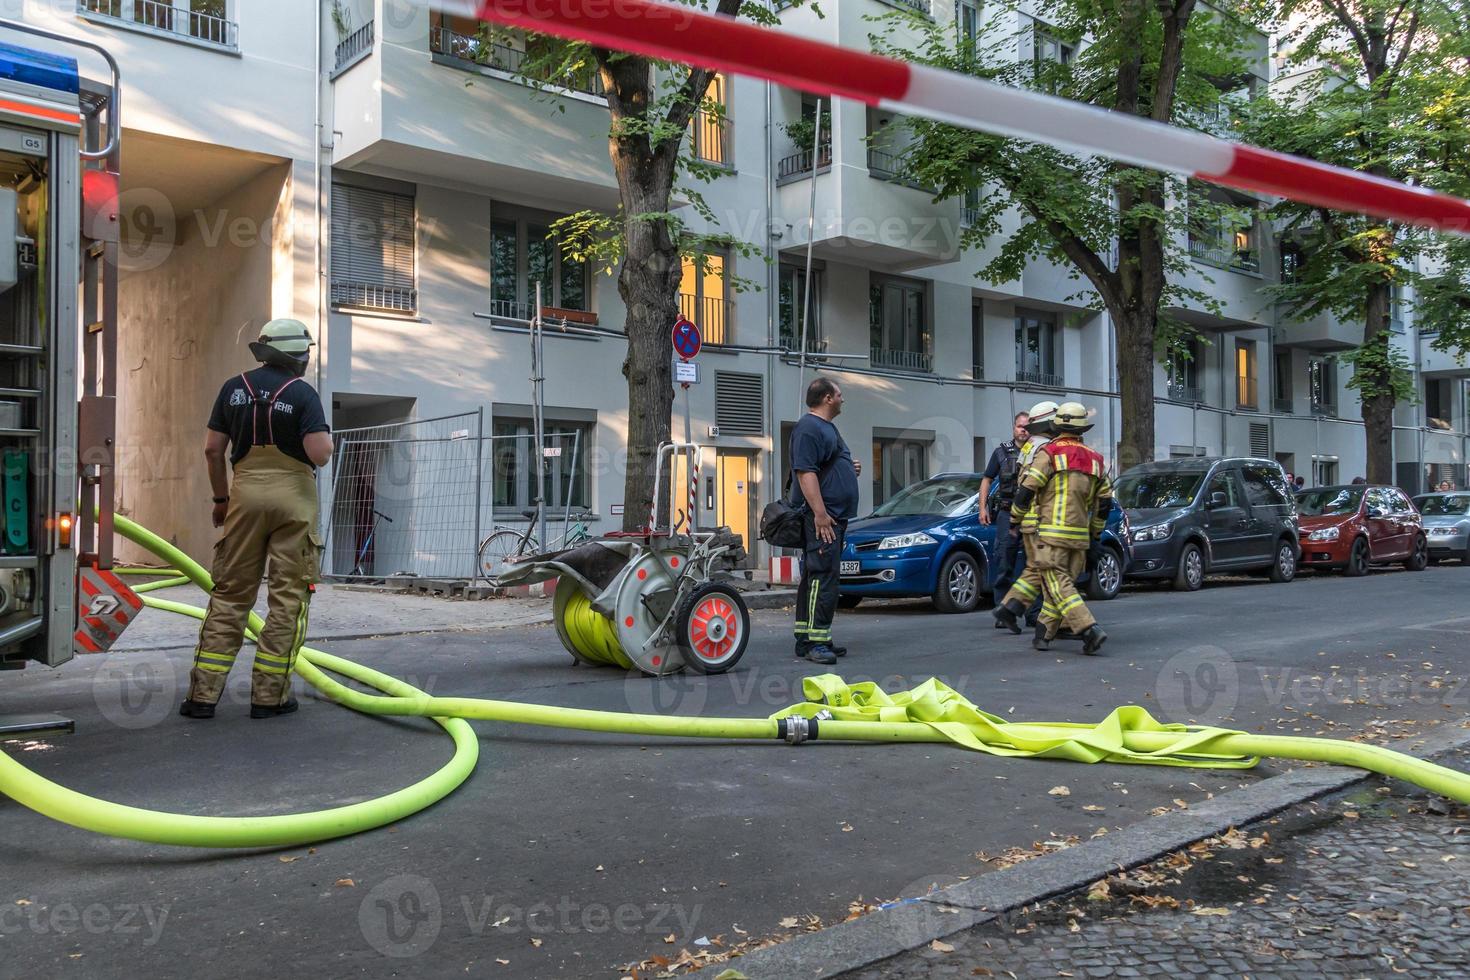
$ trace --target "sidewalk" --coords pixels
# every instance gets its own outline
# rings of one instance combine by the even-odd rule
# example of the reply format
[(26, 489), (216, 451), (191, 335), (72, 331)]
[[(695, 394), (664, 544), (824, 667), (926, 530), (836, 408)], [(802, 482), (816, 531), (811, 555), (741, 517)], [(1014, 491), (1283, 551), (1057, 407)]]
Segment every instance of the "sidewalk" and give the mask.
[[(1346, 976), (1466, 976), (1470, 971), (1470, 811), (1396, 781), (1299, 806), (1276, 817), (1207, 841), (1093, 887), (957, 933), (919, 949), (845, 975), (853, 980), (980, 977), (1032, 978)], [(1470, 766), (1470, 752), (1460, 751), (1439, 760), (1460, 770)]]
[[(550, 599), (518, 598), (464, 601), (386, 591), (371, 591), (320, 584), (312, 605), (307, 641), (334, 640), (434, 632), (482, 630), (551, 622)], [(194, 647), (200, 624), (193, 618), (146, 608), (123, 635), (115, 651), (155, 650)], [(159, 590), (148, 595), (198, 606), (207, 605), (207, 595), (192, 585)], [(262, 585), (255, 610), (264, 616), (266, 608), (266, 588)]]

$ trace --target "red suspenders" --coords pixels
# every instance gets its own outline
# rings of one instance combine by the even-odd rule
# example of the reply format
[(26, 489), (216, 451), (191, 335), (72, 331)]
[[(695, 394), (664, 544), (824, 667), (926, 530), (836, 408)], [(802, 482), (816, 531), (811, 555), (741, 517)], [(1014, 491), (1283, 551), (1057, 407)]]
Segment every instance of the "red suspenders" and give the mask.
[(249, 382), (246, 374), (242, 373), (240, 377), (250, 395), (252, 411), (252, 445), (274, 445), (273, 424), (273, 408), (285, 390), (293, 383), (302, 379), (298, 377), (291, 378), (279, 387), (272, 398), (266, 404), (269, 442), (263, 444), (258, 441), (258, 406), (262, 402)]

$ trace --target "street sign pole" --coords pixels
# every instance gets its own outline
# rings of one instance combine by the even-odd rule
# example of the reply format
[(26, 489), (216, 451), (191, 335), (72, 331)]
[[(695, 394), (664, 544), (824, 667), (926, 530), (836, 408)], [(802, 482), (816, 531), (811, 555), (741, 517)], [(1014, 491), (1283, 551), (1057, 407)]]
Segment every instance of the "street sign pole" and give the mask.
[[(680, 366), (693, 366), (693, 360), (702, 348), (702, 337), (699, 327), (681, 315), (674, 325), (672, 332), (673, 347), (680, 359)], [(690, 481), (689, 504), (689, 530), (694, 530), (698, 525), (698, 483), (702, 475), (695, 470), (696, 455), (692, 449), (686, 449), (688, 461), (686, 465)], [(689, 389), (692, 382), (688, 380), (679, 380), (683, 392), (684, 414), (684, 445), (691, 446), (693, 442)], [(687, 377), (684, 371), (679, 371), (680, 377)]]

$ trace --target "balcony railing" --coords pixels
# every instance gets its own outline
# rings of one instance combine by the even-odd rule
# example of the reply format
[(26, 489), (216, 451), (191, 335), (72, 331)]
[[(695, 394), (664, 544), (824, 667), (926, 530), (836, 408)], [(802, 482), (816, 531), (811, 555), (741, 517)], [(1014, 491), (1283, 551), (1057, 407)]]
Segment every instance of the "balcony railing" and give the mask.
[(691, 147), (695, 157), (705, 162), (721, 166), (732, 166), (729, 119), (699, 110), (691, 122)]
[(909, 187), (929, 193), (935, 193), (935, 189), (906, 176), (905, 158), (907, 151), (896, 153), (869, 148), (867, 156), (869, 174), (876, 179)]
[(1331, 417), (1336, 417), (1338, 414), (1338, 407), (1335, 403), (1322, 401), (1314, 399), (1311, 404), (1311, 412), (1314, 416)]
[(1189, 252), (1193, 258), (1224, 268), (1253, 273), (1260, 273), (1260, 261), (1259, 252), (1255, 250), (1239, 251), (1215, 241), (1191, 237), (1189, 241)]
[[(811, 175), (813, 153), (810, 148), (779, 159), (777, 169), (777, 184), (803, 179)], [(832, 150), (830, 141), (819, 146), (817, 157), (817, 172), (825, 172), (830, 169), (832, 161)]]
[(1291, 398), (1277, 398), (1273, 400), (1273, 411), (1279, 414), (1294, 414), (1294, 400)]
[(729, 327), (733, 319), (733, 304), (725, 298), (716, 296), (699, 296), (695, 294), (681, 293), (679, 299), (681, 315), (693, 322), (700, 328), (703, 343), (718, 345), (727, 343), (729, 338)]
[(875, 347), (870, 349), (870, 366), (924, 372), (932, 372), (932, 355), (921, 351), (896, 350)]
[(1258, 407), (1257, 378), (1249, 376), (1237, 376), (1237, 408), (1254, 410)]
[(111, 18), (148, 31), (191, 38), (209, 44), (231, 49), (237, 48), (237, 26), (235, 22), (210, 14), (174, 6), (161, 0), (78, 0), (77, 12)]
[(980, 209), (966, 206), (962, 208), (962, 224), (967, 227), (974, 227), (980, 222)]
[(1202, 387), (1174, 384), (1167, 385), (1167, 396), (1171, 400), (1193, 403), (1202, 403), (1204, 400)]
[(340, 306), (396, 312), (412, 313), (417, 311), (417, 289), (362, 282), (336, 280), (331, 283), (331, 304)]
[(985, 376), (984, 365), (982, 364), (972, 364), (972, 378), (975, 380), (983, 380)]
[(375, 22), (371, 20), (341, 40), (336, 47), (334, 73), (340, 73), (372, 52), (375, 41)]
[(1018, 369), (1016, 373), (1016, 379), (1018, 383), (1049, 387), (1059, 388), (1064, 386), (1064, 380), (1062, 374), (1030, 369)]
[(437, 28), (430, 31), (430, 49), (432, 53), (471, 64), (529, 78), (547, 85), (601, 97), (603, 93), (601, 78), (596, 72), (583, 77), (527, 73), (523, 68), (531, 56), (528, 52), (476, 36), (460, 34), (447, 28)]

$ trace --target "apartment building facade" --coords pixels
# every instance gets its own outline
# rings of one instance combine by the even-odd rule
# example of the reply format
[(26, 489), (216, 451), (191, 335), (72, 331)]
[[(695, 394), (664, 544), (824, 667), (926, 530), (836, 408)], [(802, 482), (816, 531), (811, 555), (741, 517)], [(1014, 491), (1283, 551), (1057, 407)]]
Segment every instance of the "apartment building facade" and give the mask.
[[(574, 74), (540, 90), (520, 80), (526, 42), (401, 0), (344, 0), (319, 11), (283, 0), (77, 0), (75, 9), (25, 0), (24, 19), (106, 45), (122, 63), (125, 84), (124, 197), (129, 260), (123, 291), (120, 431), (127, 432), (120, 507), (201, 555), (210, 544), (204, 476), (197, 448), (210, 401), (226, 373), (250, 366), (244, 339), (269, 316), (298, 315), (322, 340), (313, 374), (338, 429), (475, 414), (488, 435), (514, 441), (532, 425), (528, 320), (539, 284), (548, 319), (541, 376), (547, 429), (577, 435), (578, 461), (556, 460), (550, 502), (589, 508), (594, 532), (620, 524), (627, 417), (622, 309), (614, 278), (565, 255), (546, 235), (556, 218), (586, 209), (613, 211), (618, 195), (607, 152), (607, 111), (594, 77)], [(822, 105), (822, 145), (797, 145), (817, 116), (817, 99), (747, 78), (718, 79), (725, 118), (697, 117), (689, 135), (693, 151), (722, 175), (700, 189), (718, 223), (683, 209), (691, 228), (735, 234), (757, 253), (711, 255), (704, 271), (687, 266), (679, 302), (706, 335), (699, 382), (688, 391), (693, 437), (707, 447), (706, 490), (720, 520), (748, 534), (760, 505), (777, 493), (785, 474), (784, 436), (801, 412), (800, 391), (815, 369), (838, 378), (847, 394), (841, 429), (863, 463), (865, 510), (919, 477), (981, 466), (1016, 412), (1039, 400), (1077, 398), (1098, 408), (1091, 440), (1111, 459), (1120, 427), (1111, 324), (1067, 269), (1037, 261), (1012, 283), (977, 279), (987, 253), (959, 245), (975, 201), (942, 200), (903, 177), (902, 122), (845, 99)], [(1358, 406), (1332, 353), (1351, 347), (1361, 328), (1334, 320), (1290, 323), (1262, 292), (1292, 260), (1260, 221), (1246, 232), (1189, 241), (1193, 277), (1221, 301), (1218, 311), (1175, 310), (1201, 332), (1195, 355), (1157, 366), (1157, 455), (1270, 454), (1314, 484), (1348, 480), (1364, 470)], [(1396, 451), (1406, 488), (1443, 477), (1465, 484), (1466, 366), (1429, 349), (1404, 305), (1402, 342), (1420, 366), (1425, 405), (1403, 408)], [(888, 0), (840, 0), (820, 17), (805, 7), (781, 12), (784, 28), (861, 47)], [(482, 478), (480, 524), (515, 523), (536, 489), (530, 465), (518, 455), (492, 460)], [(1071, 57), (1041, 17), (1014, 15), (1022, 57)], [(968, 31), (982, 14), (966, 1), (893, 0), (900, 8)], [(417, 546), (409, 540), (376, 571), (409, 559)], [(805, 309), (808, 353), (805, 374), (797, 363)], [(1269, 83), (1262, 38), (1260, 84)]]

